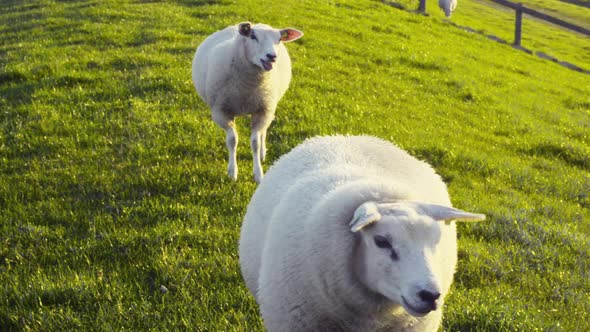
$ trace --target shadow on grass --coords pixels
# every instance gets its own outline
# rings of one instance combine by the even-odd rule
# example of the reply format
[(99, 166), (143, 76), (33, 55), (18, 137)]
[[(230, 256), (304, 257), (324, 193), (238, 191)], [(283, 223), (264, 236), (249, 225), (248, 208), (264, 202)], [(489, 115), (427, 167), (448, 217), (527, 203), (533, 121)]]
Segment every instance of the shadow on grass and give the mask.
[(9, 313), (4, 310), (6, 309), (0, 308), (0, 326), (2, 331), (20, 331), (22, 327), (18, 324), (10, 317)]
[(485, 178), (492, 176), (497, 173), (496, 169), (492, 168), (485, 160), (481, 160), (470, 156), (462, 155), (455, 155), (451, 151), (437, 147), (427, 147), (412, 150), (411, 153), (419, 159), (425, 161), (430, 164), (443, 179), (444, 182), (448, 185), (458, 176), (462, 174), (473, 174)]
[[(180, 0), (176, 2), (187, 7), (198, 7), (210, 5), (228, 5), (230, 1), (220, 0), (196, 0), (198, 1), (190, 0)], [(152, 1), (148, 1), (146, 2), (150, 2)]]
[(12, 83), (2, 84), (0, 82), (0, 94), (4, 99), (4, 101), (0, 101), (0, 105), (4, 104), (12, 107), (16, 107), (31, 104), (32, 100), (32, 96), (39, 87), (39, 83), (35, 83), (27, 81), (13, 81)]
[(563, 102), (565, 106), (571, 109), (573, 109), (590, 110), (590, 101), (575, 100), (572, 98), (568, 98), (563, 101)]
[(403, 65), (409, 66), (410, 67), (427, 71), (438, 71), (443, 72), (449, 70), (449, 68), (442, 65), (438, 63), (431, 61), (423, 61), (406, 57), (400, 57), (399, 62)]
[(583, 169), (590, 170), (590, 157), (582, 151), (570, 145), (552, 143), (548, 142), (537, 144), (530, 148), (520, 150), (521, 153), (530, 156), (538, 156), (550, 159), (558, 159), (571, 166)]

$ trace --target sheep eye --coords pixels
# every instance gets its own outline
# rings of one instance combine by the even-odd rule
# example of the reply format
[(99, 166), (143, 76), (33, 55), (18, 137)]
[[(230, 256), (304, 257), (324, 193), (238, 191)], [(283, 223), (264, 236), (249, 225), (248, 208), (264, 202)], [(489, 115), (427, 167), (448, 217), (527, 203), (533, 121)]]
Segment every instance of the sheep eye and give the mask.
[(255, 34), (252, 32), (251, 35), (251, 39), (256, 40), (254, 41), (258, 41), (258, 40)]
[(391, 259), (395, 261), (399, 260), (399, 257), (396, 251), (392, 249), (391, 252)]
[(382, 248), (387, 248), (391, 249), (392, 246), (391, 245), (389, 241), (385, 237), (380, 235), (376, 235), (374, 238), (375, 243), (377, 247)]

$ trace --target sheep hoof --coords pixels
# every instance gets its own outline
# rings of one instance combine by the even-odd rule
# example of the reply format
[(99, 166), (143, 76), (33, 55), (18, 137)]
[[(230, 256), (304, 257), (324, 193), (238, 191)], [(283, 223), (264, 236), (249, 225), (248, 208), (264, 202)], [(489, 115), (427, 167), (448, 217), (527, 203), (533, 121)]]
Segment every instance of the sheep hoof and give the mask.
[(229, 165), (231, 166), (228, 166), (228, 170), (227, 172), (229, 177), (235, 181), (237, 180), (238, 172), (237, 167), (236, 169), (233, 165)]

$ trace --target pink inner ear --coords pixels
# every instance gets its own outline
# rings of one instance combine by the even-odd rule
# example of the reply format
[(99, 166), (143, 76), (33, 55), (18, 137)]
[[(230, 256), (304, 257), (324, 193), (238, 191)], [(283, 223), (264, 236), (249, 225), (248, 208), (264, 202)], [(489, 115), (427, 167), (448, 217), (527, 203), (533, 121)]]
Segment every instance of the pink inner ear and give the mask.
[(287, 28), (289, 29), (285, 29), (281, 30), (281, 41), (287, 42), (295, 40), (299, 38), (303, 35), (303, 33), (297, 30)]

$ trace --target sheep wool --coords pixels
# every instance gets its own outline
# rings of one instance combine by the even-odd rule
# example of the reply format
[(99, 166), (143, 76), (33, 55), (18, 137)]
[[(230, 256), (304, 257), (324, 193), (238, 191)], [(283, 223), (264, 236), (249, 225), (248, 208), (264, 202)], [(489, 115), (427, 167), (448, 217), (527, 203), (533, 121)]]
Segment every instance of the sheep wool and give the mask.
[(237, 179), (238, 171), (236, 152), (238, 137), (234, 121), (235, 116), (251, 114), (252, 118), (250, 142), (253, 158), (253, 171), (256, 182), (260, 182), (263, 176), (261, 163), (265, 158), (266, 147), (265, 142), (267, 130), (273, 119), (277, 105), (289, 86), (291, 78), (291, 63), (287, 50), (283, 44), (300, 38), (304, 33), (292, 28), (276, 29), (264, 24), (253, 25), (247, 21), (216, 32), (204, 40), (197, 49), (192, 64), (192, 79), (199, 96), (206, 102), (211, 110), (213, 121), (226, 132), (226, 145), (229, 151), (228, 174), (233, 180)]
[(244, 281), (258, 303), (265, 326), (269, 331), (436, 331), (440, 324), (444, 299), (450, 288), (457, 261), (456, 221), (482, 221), (485, 216), (452, 208), (445, 184), (430, 166), (388, 142), (369, 136), (328, 136), (309, 139), (279, 159), (269, 170), (250, 201), (242, 226), (239, 245), (239, 260)]
[(440, 8), (445, 12), (445, 17), (450, 18), (452, 14), (452, 13), (456, 8), (457, 4), (457, 0), (439, 0), (438, 3)]

